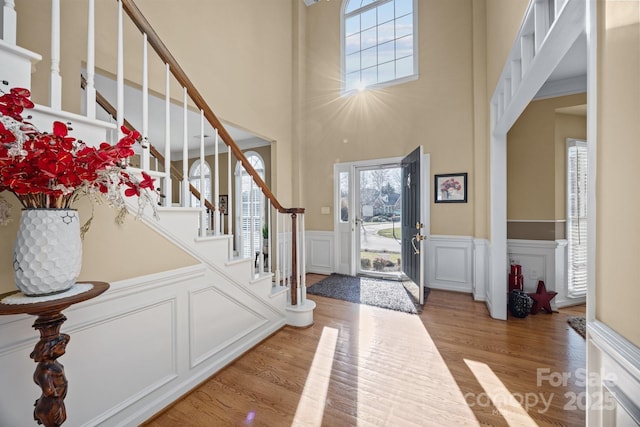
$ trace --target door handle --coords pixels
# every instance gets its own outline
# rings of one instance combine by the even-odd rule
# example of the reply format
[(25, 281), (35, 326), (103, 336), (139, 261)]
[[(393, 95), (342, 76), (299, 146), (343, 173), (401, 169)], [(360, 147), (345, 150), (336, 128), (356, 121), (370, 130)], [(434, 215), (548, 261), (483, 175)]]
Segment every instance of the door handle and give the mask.
[(414, 252), (414, 254), (420, 254), (420, 249), (416, 246), (416, 242), (419, 242), (427, 239), (427, 237), (418, 233), (417, 234), (413, 236), (411, 242)]

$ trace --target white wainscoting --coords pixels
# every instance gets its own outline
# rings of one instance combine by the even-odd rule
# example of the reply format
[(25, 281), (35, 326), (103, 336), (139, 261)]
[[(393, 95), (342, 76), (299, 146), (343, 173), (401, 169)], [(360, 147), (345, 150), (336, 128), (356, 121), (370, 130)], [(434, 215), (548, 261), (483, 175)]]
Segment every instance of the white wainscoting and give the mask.
[[(64, 311), (68, 319), (61, 329), (72, 337), (66, 351), (59, 361), (64, 365), (69, 384), (66, 402), (69, 426), (112, 426), (137, 425), (156, 413), (284, 325), (286, 317), (280, 311), (206, 265), (194, 266), (113, 283), (108, 291), (95, 299), (75, 305)], [(3, 388), (0, 392), (0, 426), (33, 425), (33, 404), (40, 394), (40, 390), (33, 382), (32, 377), (35, 366), (29, 355), (38, 339), (38, 333), (31, 327), (34, 317), (24, 315), (0, 316), (0, 362)]]
[(306, 239), (306, 271), (310, 273), (324, 274), (328, 275), (337, 271), (334, 264), (335, 260), (335, 235), (333, 231), (306, 231), (305, 235)]
[(547, 290), (559, 292), (557, 296), (551, 301), (552, 308), (563, 307), (585, 303), (586, 297), (574, 298), (568, 297), (567, 278), (567, 240), (548, 241), (511, 239), (507, 241), (509, 262), (515, 264), (521, 264), (524, 278), (524, 291), (529, 292), (536, 292), (538, 280), (544, 280)]
[(474, 238), (466, 236), (454, 236), (432, 235), (428, 237), (427, 254), (427, 269), (428, 285), (430, 288), (472, 293), (474, 276), (473, 266), (474, 262)]
[(479, 301), (486, 301), (488, 297), (487, 293), (488, 289), (487, 285), (489, 281), (490, 265), (489, 259), (490, 253), (490, 244), (488, 240), (475, 238), (473, 241), (473, 282), (472, 289), (474, 300)]
[(588, 362), (587, 397), (590, 403), (587, 415), (587, 427), (623, 427), (640, 425), (640, 349), (627, 340), (607, 325), (596, 320), (587, 323), (587, 358)]

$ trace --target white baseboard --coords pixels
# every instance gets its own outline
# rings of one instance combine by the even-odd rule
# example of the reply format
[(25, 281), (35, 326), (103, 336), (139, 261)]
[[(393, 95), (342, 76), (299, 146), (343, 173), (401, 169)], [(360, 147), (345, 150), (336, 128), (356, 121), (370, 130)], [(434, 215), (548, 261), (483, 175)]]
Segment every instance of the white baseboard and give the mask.
[(631, 343), (607, 325), (597, 320), (587, 323), (587, 356), (588, 366), (587, 397), (590, 403), (587, 414), (587, 427), (611, 427), (640, 425), (640, 348)]

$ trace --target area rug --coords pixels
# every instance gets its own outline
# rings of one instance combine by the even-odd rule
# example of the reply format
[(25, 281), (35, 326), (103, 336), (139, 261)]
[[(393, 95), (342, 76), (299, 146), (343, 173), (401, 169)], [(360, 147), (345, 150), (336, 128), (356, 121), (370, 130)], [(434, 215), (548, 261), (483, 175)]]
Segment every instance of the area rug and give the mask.
[[(323, 296), (337, 299), (409, 313), (418, 314), (422, 311), (422, 307), (415, 300), (410, 293), (400, 281), (385, 280), (365, 277), (357, 277), (338, 274), (333, 274), (306, 289), (308, 294)], [(425, 287), (425, 301), (429, 289)]]
[(570, 317), (567, 321), (571, 327), (575, 330), (584, 338), (586, 337), (586, 322), (584, 317)]

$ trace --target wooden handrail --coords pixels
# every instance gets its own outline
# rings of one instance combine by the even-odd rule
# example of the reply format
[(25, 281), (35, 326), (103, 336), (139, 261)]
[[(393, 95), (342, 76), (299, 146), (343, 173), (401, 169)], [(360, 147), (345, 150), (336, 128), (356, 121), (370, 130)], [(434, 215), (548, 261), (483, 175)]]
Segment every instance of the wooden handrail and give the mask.
[[(117, 110), (100, 92), (96, 90), (96, 103), (102, 108), (115, 120), (117, 120)], [(154, 158), (158, 159), (160, 163), (164, 163), (164, 157), (152, 144), (147, 143), (150, 153)], [(172, 164), (170, 166), (170, 173), (179, 180), (183, 179), (182, 173)], [(199, 200), (201, 196), (200, 192), (189, 182), (189, 191)], [(205, 207), (214, 212), (218, 209), (207, 199), (204, 200)], [(131, 123), (124, 119), (123, 120), (124, 126), (131, 130), (136, 130)], [(86, 78), (81, 74), (81, 87), (85, 90), (87, 83)], [(141, 140), (142, 136), (138, 139)]]
[(284, 208), (276, 198), (268, 186), (252, 166), (226, 129), (208, 105), (165, 45), (137, 6), (133, 0), (121, 0), (125, 11), (140, 31), (147, 36), (147, 40), (164, 63), (169, 65), (172, 74), (180, 84), (187, 92), (194, 103), (202, 112), (210, 124), (217, 130), (220, 137), (234, 155), (242, 164), (245, 169), (251, 176), (262, 192), (271, 202), (272, 206), (282, 213), (304, 213), (304, 208)]

